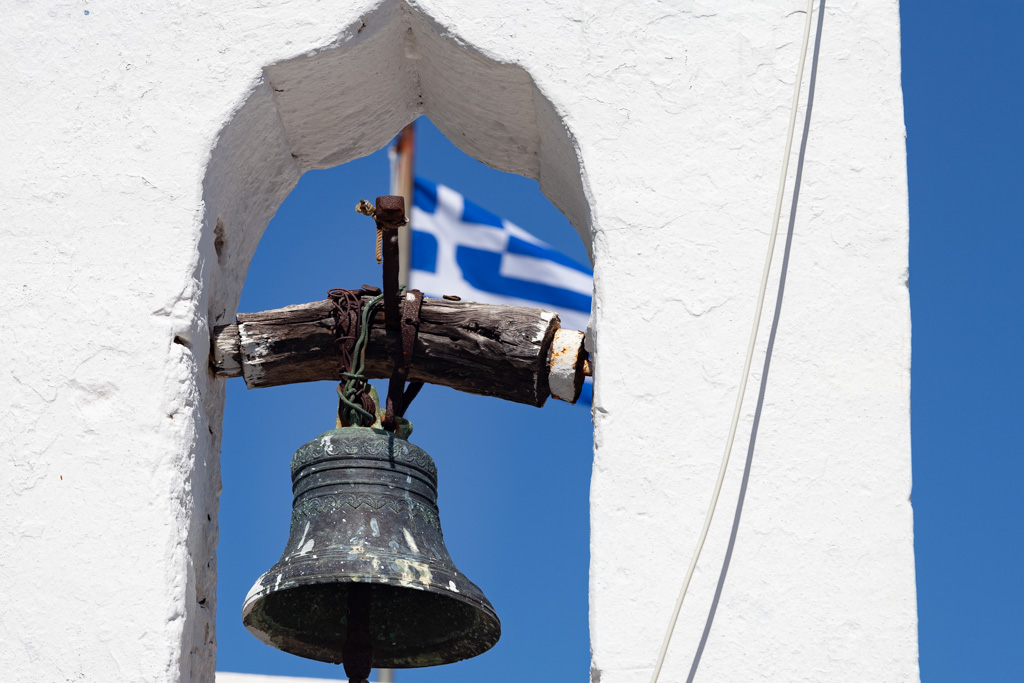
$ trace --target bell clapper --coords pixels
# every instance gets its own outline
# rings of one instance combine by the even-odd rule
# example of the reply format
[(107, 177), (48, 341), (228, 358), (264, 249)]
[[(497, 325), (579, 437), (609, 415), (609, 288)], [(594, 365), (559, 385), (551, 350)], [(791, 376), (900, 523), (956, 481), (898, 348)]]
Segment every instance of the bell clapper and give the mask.
[(348, 590), (347, 613), (347, 630), (346, 641), (342, 647), (343, 666), (350, 683), (367, 683), (372, 668), (373, 658), (372, 641), (370, 633), (371, 586), (353, 583)]

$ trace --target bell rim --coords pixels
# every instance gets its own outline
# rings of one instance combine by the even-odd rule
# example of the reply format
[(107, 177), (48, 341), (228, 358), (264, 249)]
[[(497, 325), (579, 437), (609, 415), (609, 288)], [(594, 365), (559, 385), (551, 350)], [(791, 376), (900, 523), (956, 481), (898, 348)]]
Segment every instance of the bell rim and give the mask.
[[(439, 567), (432, 569), (432, 573), (444, 573), (452, 584), (457, 577), (471, 587), (471, 592), (464, 594), (456, 588), (431, 580), (425, 582), (401, 582), (387, 579), (378, 574), (360, 573), (345, 573), (346, 582), (394, 587), (420, 591), (434, 591), (471, 606), (484, 608), (500, 626), (500, 620), (493, 606), (478, 586), (464, 575), (452, 574)], [(302, 575), (285, 578), (286, 571), (278, 571), (276, 565), (256, 579), (253, 588), (262, 583), (264, 578), (276, 574), (281, 577), (280, 581), (269, 583), (256, 591), (250, 590), (242, 604), (242, 616), (244, 621), (257, 601), (271, 593), (311, 585), (328, 585), (337, 581), (336, 575)], [(288, 568), (317, 564), (321, 564), (317, 558), (304, 561), (288, 561)], [(281, 586), (287, 583), (294, 583), (301, 579), (301, 584)], [(470, 596), (475, 593), (479, 598)]]
[[(489, 651), (499, 642), (502, 632), (501, 621), (490, 602), (478, 587), (466, 578), (465, 581), (474, 587), (479, 599), (458, 593), (438, 584), (433, 586), (434, 592), (425, 587), (415, 587), (387, 581), (380, 581), (379, 577), (367, 576), (368, 580), (352, 580), (351, 583), (398, 588), (426, 593), (441, 594), (473, 609), (483, 623), (482, 633), (487, 636), (474, 641), (463, 640), (463, 648), (470, 643), (478, 646), (460, 650), (457, 657), (444, 656), (435, 661), (413, 664), (385, 659), (375, 663), (374, 667), (410, 669), (449, 664), (473, 658)], [(247, 631), (263, 643), (281, 651), (305, 658), (339, 664), (344, 662), (340, 658), (316, 657), (309, 654), (313, 650), (321, 650), (326, 653), (328, 649), (310, 645), (305, 655), (284, 648), (274, 641), (270, 634), (255, 627), (249, 618), (259, 603), (271, 594), (318, 585), (329, 585), (337, 582), (326, 576), (321, 578), (310, 577), (300, 585), (277, 588), (270, 585), (258, 592), (250, 594), (242, 605), (242, 621)], [(259, 578), (256, 583), (260, 583), (264, 577), (273, 573), (273, 569)]]

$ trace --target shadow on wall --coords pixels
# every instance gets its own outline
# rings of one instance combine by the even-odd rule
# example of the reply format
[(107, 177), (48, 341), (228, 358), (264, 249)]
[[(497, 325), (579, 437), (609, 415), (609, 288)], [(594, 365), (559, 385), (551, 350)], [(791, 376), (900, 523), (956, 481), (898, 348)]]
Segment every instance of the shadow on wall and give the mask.
[(724, 557), (714, 595), (700, 640), (687, 677), (687, 683), (693, 683), (713, 625), (724, 587), (736, 542), (753, 462), (754, 451), (767, 388), (770, 366), (780, 318), (788, 270), (806, 151), (809, 136), (826, 0), (820, 0), (806, 107), (788, 223), (787, 232), (774, 312), (759, 385), (759, 389), (742, 478), (726, 553)]

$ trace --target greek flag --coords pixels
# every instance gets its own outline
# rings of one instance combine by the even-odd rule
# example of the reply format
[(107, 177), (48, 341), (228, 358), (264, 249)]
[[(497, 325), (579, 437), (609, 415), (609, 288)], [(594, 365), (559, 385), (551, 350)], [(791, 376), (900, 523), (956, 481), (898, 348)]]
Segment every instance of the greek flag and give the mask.
[[(416, 178), (411, 219), (411, 251), (409, 285), (433, 297), (453, 294), (472, 301), (544, 308), (558, 312), (563, 328), (585, 331), (591, 310), (593, 272), (590, 268), (580, 265), (521, 228), (472, 203), (447, 186)], [(588, 378), (578, 402), (588, 404), (592, 403), (592, 386)]]

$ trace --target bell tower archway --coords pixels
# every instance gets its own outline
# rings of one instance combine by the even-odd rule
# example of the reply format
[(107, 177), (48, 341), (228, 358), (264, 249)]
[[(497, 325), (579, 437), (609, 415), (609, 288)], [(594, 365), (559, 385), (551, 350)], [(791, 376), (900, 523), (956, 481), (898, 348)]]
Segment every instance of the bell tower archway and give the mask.
[[(218, 136), (203, 183), (205, 240), (211, 242), (216, 256), (200, 271), (208, 297), (210, 326), (232, 320), (251, 261), (267, 224), (305, 171), (330, 168), (363, 157), (386, 145), (404, 125), (424, 114), (465, 153), (493, 167), (538, 180), (541, 189), (574, 226), (592, 256), (590, 211), (580, 159), (570, 130), (528, 72), (515, 64), (497, 61), (447, 31), (425, 13), (400, 0), (384, 0), (318, 49), (261, 67), (248, 94)], [(213, 596), (216, 577), (203, 563), (195, 562), (197, 594)], [(212, 423), (223, 418), (223, 389), (214, 383), (205, 394)], [(235, 618), (236, 605), (225, 604), (217, 609), (223, 620)], [(204, 621), (212, 632), (205, 613), (197, 612), (189, 622), (197, 630)]]
[[(630, 683), (652, 671), (693, 542), (700, 533), (737, 386), (769, 226), (806, 15), (798, 2), (733, 3), (513, 0), (236, 0), (216, 5), (108, 0), (88, 10), (13, 3), (0, 27), (11, 68), (0, 119), (12, 143), (1, 200), (4, 292), (0, 313), (8, 358), (0, 399), (5, 518), (0, 576), (6, 586), (0, 667), (10, 680), (210, 681), (214, 674), (218, 471), (225, 384), (209, 371), (210, 327), (230, 321), (263, 229), (304, 172), (367, 155), (419, 114), (426, 114), (461, 148), (482, 162), (531, 177), (575, 226), (596, 262), (591, 341), (598, 358), (589, 518), (591, 677), (604, 683)], [(682, 681), (701, 647), (699, 679), (846, 680), (918, 680), (910, 432), (910, 318), (907, 279), (908, 213), (898, 3), (819, 3), (813, 12), (824, 19), (813, 118), (797, 156), (805, 158), (781, 323), (734, 555), (727, 515), (716, 517), (663, 673)], [(730, 471), (721, 500), (736, 499), (746, 480)], [(754, 413), (746, 411), (736, 434), (753, 434)], [(729, 548), (728, 583), (715, 584)], [(809, 81), (798, 109), (808, 112)]]

